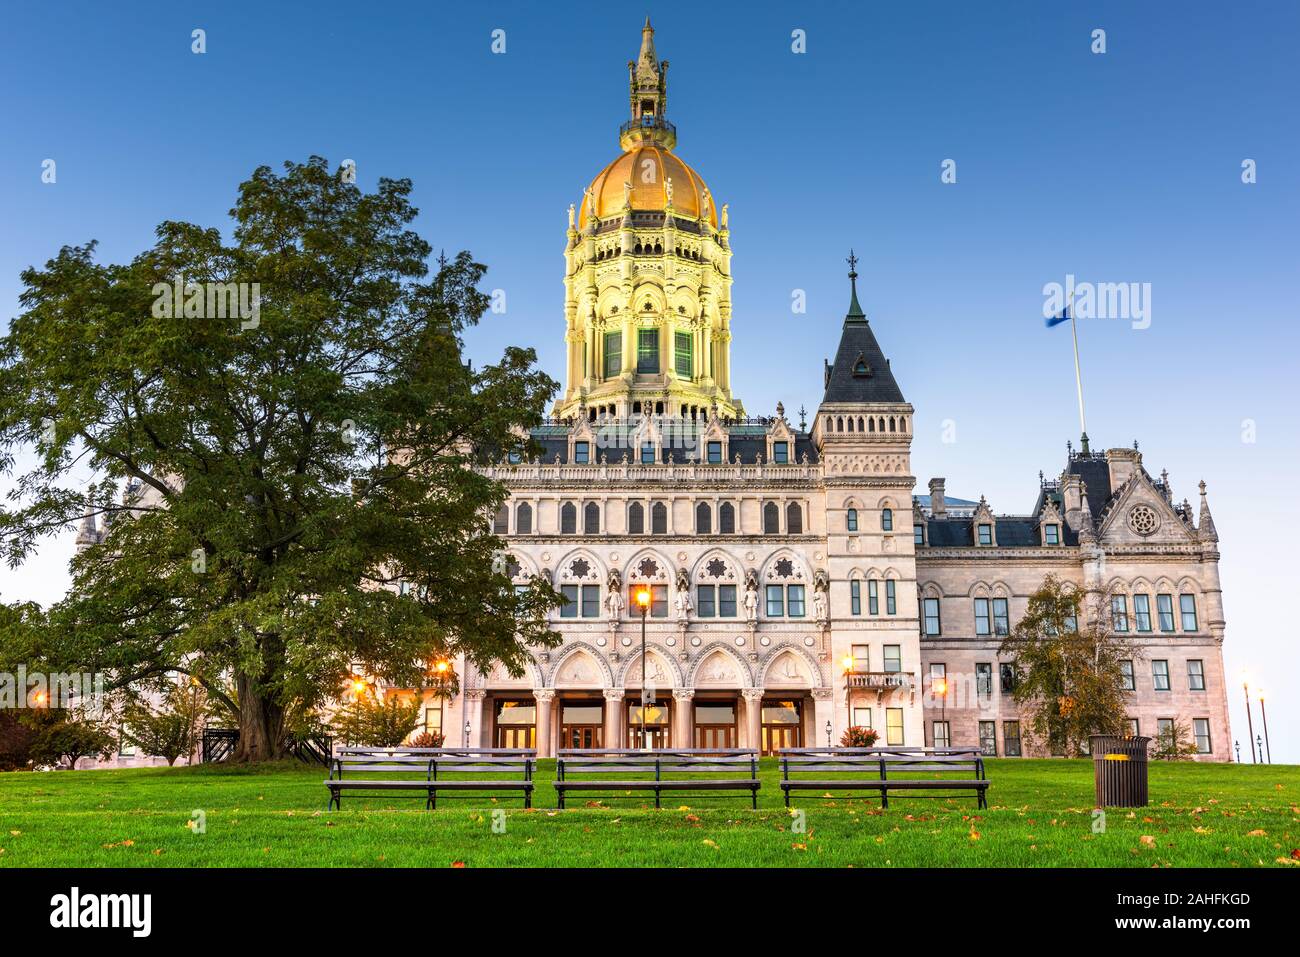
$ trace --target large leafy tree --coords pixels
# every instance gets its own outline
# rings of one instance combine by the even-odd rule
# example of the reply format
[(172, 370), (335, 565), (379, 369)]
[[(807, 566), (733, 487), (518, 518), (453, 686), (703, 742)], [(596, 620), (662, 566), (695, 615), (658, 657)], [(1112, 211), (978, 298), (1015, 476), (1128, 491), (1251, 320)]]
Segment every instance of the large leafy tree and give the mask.
[[(488, 521), (506, 492), (469, 466), (523, 444), (557, 386), (535, 368), (532, 349), (509, 348), (496, 364), (475, 369), (462, 358), (462, 333), (483, 315), (489, 299), (476, 288), (486, 269), (464, 252), (429, 269), (431, 246), (411, 229), (410, 180), (383, 180), (366, 193), (314, 156), (306, 163), (259, 169), (239, 188), (231, 242), (217, 230), (179, 222), (161, 223), (154, 246), (124, 265), (96, 263), (93, 244), (65, 248), (42, 268), (23, 272), (22, 311), (0, 343), (0, 466), (12, 473), (19, 451), (35, 446), (38, 462), (17, 479), (11, 503), (0, 515), (0, 547), (11, 566), (23, 562), (44, 536), (66, 531), (88, 511), (107, 525), (106, 539), (77, 556), (71, 594), (50, 610), (43, 627), (13, 628), (0, 637), (0, 657), (59, 670), (104, 671), (110, 691), (190, 674), (239, 721), (241, 758), (257, 761), (282, 756), (285, 722), (336, 694), (351, 665), (398, 683), (420, 684), (429, 660), (464, 653), (481, 668), (498, 659), (519, 673), (529, 645), (555, 644), (544, 617), (559, 598), (545, 582), (517, 592), (505, 574)], [(177, 282), (257, 284), (260, 309), (216, 315), (201, 286), (182, 286), (182, 301), (167, 302)], [(75, 479), (87, 467), (98, 478), (86, 486)], [(253, 286), (240, 287), (251, 306)]]
[(1057, 577), (1050, 574), (1029, 598), (1026, 614), (1000, 645), (1000, 654), (1011, 659), (1018, 675), (1013, 697), (1028, 721), (1029, 735), (1055, 752), (1073, 755), (1085, 753), (1090, 734), (1122, 735), (1126, 711), (1125, 679), (1121, 662), (1137, 655), (1132, 644), (1113, 631), (1106, 613), (1110, 602), (1102, 602), (1081, 624), (1081, 599), (1078, 593), (1065, 587)]

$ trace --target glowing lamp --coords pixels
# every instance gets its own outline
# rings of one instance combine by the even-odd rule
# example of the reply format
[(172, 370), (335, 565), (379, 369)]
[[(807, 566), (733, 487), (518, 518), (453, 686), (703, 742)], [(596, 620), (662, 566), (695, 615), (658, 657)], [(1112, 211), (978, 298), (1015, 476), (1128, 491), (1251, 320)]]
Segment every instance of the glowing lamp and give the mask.
[(438, 672), (446, 672), (448, 668), (448, 665), (446, 661), (439, 660), (435, 667)]
[(843, 667), (846, 672), (852, 671), (854, 661), (853, 656), (846, 656), (842, 660)]
[(639, 589), (636, 594), (636, 603), (642, 608), (648, 608), (651, 602), (651, 593), (649, 589)]
[(947, 686), (946, 678), (935, 678), (933, 681), (933, 689), (935, 694), (942, 696), (946, 696)]

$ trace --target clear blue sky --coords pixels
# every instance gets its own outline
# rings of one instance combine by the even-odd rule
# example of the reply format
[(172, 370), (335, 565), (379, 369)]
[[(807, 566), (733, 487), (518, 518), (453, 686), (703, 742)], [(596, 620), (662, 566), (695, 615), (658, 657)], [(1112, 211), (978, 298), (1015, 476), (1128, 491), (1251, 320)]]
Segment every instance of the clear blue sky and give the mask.
[[(636, 55), (644, 13), (653, 16), (659, 56), (671, 60), (669, 116), (679, 127), (679, 150), (731, 209), (734, 268), (734, 388), (754, 415), (818, 405), (822, 358), (833, 353), (847, 298), (844, 257), (852, 245), (861, 257), (861, 298), (907, 397), (917, 408), (914, 470), (921, 482), (945, 474), (951, 495), (988, 498), (996, 511), (1025, 512), (1034, 502), (1038, 469), (1055, 475), (1078, 428), (1068, 328), (1043, 329), (1042, 286), (1073, 273), (1082, 281), (1151, 283), (1152, 325), (1094, 319), (1079, 328), (1093, 446), (1141, 444), (1149, 472), (1168, 469), (1180, 500), (1204, 477), (1222, 540), (1230, 670), (1246, 666), (1271, 684), (1274, 755), (1298, 760), (1300, 711), (1286, 700), (1297, 654), (1289, 536), (1300, 524), (1297, 488), (1297, 186), (1300, 8), (1291, 3), (957, 3), (752, 4), (476, 4), (66, 3), (9, 7), (0, 51), (0, 304), (6, 320), (16, 311), (20, 269), (48, 259), (60, 245), (98, 239), (102, 258), (123, 261), (148, 245), (158, 221), (177, 218), (226, 228), (237, 185), (256, 166), (321, 154), (334, 163), (354, 158), (362, 186), (382, 175), (413, 178), (421, 232), (437, 247), (470, 249), (490, 267), (487, 287), (505, 289), (509, 307), (469, 337), (473, 357), (488, 362), (508, 342), (534, 345), (551, 375), (563, 376), (562, 271), (566, 207), (616, 151), (616, 126), (626, 118), (626, 62)], [(0, 568), (0, 595), (53, 600), (65, 586), (66, 538), (19, 573)], [(1230, 697), (1237, 736), (1245, 739), (1240, 686)], [(192, 29), (207, 30), (207, 54), (190, 53)], [(791, 314), (793, 289), (807, 290), (808, 314)], [(1241, 162), (1258, 162), (1258, 184), (1242, 185)], [(791, 30), (807, 31), (807, 54), (791, 53)], [(957, 184), (940, 183), (940, 163), (956, 160)], [(1107, 31), (1107, 53), (1090, 52), (1092, 29)], [(45, 158), (57, 161), (57, 184), (39, 180)], [(506, 54), (492, 54), (490, 32), (506, 30)], [(955, 422), (957, 442), (939, 440), (944, 419)], [(1258, 440), (1242, 442), (1244, 419), (1254, 420)]]

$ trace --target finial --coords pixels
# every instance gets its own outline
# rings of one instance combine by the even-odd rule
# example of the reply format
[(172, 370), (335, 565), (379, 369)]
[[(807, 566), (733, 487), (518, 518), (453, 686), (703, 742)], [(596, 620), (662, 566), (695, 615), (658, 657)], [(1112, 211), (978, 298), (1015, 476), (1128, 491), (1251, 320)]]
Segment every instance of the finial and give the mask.
[(807, 425), (806, 414), (806, 409), (802, 403), (799, 411), (800, 421), (800, 431), (806, 431)]
[(776, 406), (776, 411), (778, 419), (784, 419), (784, 414), (785, 412), (783, 402), (779, 401)]
[(1204, 480), (1200, 480), (1198, 484), (1199, 489), (1201, 497), (1204, 498), (1206, 495), (1207, 486)]
[(1084, 431), (1081, 435), (1081, 454), (1086, 455), (1090, 454), (1089, 439), (1087, 433)]
[(858, 260), (852, 248), (846, 261), (850, 267), (849, 276), (851, 283), (851, 302), (846, 319), (866, 319), (858, 299), (856, 289), (856, 280), (858, 276), (856, 265)]

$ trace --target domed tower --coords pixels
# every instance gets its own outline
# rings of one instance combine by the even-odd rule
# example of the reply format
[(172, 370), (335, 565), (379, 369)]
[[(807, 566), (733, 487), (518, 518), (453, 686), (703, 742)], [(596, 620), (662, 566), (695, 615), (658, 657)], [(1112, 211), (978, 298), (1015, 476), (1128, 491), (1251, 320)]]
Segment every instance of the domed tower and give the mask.
[(570, 205), (566, 252), (566, 387), (553, 412), (560, 418), (640, 415), (644, 413), (697, 417), (713, 412), (728, 417), (743, 415), (742, 405), (731, 397), (729, 359), (731, 304), (730, 251), (726, 205), (719, 206), (702, 177), (675, 154), (676, 128), (666, 118), (668, 61), (657, 61), (652, 28), (647, 17), (638, 60), (629, 62), (630, 118), (620, 129), (621, 154), (596, 174), (577, 208)]

